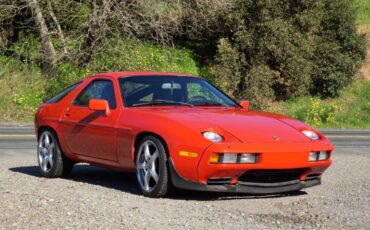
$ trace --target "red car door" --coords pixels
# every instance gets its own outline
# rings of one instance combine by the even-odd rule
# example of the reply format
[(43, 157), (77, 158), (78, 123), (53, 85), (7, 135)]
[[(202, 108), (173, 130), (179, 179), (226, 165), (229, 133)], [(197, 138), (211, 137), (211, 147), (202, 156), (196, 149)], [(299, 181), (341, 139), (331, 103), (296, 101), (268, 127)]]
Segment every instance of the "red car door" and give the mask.
[[(90, 81), (87, 85), (67, 106), (62, 117), (62, 134), (66, 144), (70, 151), (74, 154), (102, 159), (106, 160), (117, 161), (116, 138), (116, 124), (120, 111), (117, 104), (117, 99), (115, 93), (117, 89), (113, 80), (107, 77), (95, 79)], [(108, 101), (111, 113), (108, 117), (104, 111), (93, 111), (88, 108), (89, 99), (103, 99)]]

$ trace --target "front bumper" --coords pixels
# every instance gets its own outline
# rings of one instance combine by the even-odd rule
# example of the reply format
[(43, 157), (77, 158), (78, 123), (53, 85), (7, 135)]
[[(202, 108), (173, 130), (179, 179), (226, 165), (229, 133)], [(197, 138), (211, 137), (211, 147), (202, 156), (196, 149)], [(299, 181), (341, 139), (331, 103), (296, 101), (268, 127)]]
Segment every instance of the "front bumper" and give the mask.
[[(182, 174), (181, 170), (177, 171), (172, 159), (169, 160), (172, 181), (175, 187), (185, 189), (206, 191), (233, 192), (260, 194), (268, 194), (285, 192), (299, 190), (321, 184), (321, 175), (331, 164), (330, 156), (334, 146), (329, 141), (318, 141), (316, 142), (293, 142), (285, 143), (281, 142), (267, 143), (219, 143), (211, 145), (204, 151), (198, 164), (197, 173), (197, 180), (190, 180)], [(259, 153), (259, 159), (257, 163), (253, 164), (216, 164), (210, 163), (210, 157), (212, 153), (232, 154), (241, 153)], [(310, 162), (308, 160), (309, 152), (322, 150), (329, 151), (329, 160)], [(251, 173), (254, 175), (245, 175)]]
[[(198, 166), (198, 182), (203, 183), (207, 183), (208, 179), (213, 178), (221, 178), (228, 177), (233, 178), (232, 183), (235, 183), (239, 177), (247, 171), (252, 170), (283, 169), (307, 169), (298, 180), (304, 181), (306, 175), (317, 173), (322, 174), (331, 163), (330, 159), (325, 161), (309, 162), (308, 157), (310, 151), (316, 151), (325, 150), (330, 151), (330, 156), (333, 146), (327, 142), (317, 142), (313, 143), (309, 142), (283, 143), (278, 142), (276, 143), (252, 143), (230, 144), (226, 143), (214, 144), (207, 148), (204, 152)], [(226, 154), (241, 153), (259, 153), (259, 161), (255, 164), (212, 164), (208, 162), (212, 153), (222, 153)]]
[(319, 177), (310, 180), (302, 181), (298, 179), (285, 182), (273, 183), (259, 183), (245, 182), (239, 181), (235, 184), (224, 184), (214, 185), (199, 183), (187, 180), (180, 176), (177, 172), (173, 164), (172, 159), (169, 159), (169, 169), (171, 177), (172, 182), (175, 187), (181, 189), (201, 191), (225, 192), (236, 193), (261, 194), (270, 194), (288, 192), (292, 191), (296, 191), (321, 184), (321, 178)]

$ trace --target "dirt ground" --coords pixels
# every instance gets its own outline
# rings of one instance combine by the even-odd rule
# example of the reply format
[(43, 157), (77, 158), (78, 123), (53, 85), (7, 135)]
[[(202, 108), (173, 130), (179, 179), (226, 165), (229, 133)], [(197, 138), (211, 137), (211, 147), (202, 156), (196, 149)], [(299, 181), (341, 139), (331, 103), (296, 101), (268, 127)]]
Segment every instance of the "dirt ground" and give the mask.
[(334, 163), (323, 177), (323, 184), (292, 195), (282, 195), (258, 196), (182, 191), (169, 198), (159, 199), (146, 198), (139, 194), (136, 183), (135, 175), (95, 167), (87, 165), (76, 165), (69, 178), (63, 179), (47, 179), (40, 177), (36, 161), (35, 149), (0, 149), (0, 229), (152, 229), (290, 229), (370, 229), (370, 155), (367, 148), (338, 148), (333, 155)]
[(367, 40), (367, 56), (363, 65), (360, 72), (361, 72), (361, 74), (365, 79), (370, 81), (370, 29), (364, 26), (359, 26), (358, 28), (358, 32), (359, 34), (363, 34), (366, 36)]

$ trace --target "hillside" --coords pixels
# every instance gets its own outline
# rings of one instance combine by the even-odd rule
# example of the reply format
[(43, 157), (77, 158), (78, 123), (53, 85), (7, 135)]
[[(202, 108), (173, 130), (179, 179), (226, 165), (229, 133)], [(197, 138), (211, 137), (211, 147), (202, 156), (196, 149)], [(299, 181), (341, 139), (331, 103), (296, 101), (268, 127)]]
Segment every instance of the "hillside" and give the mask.
[[(345, 123), (344, 117), (352, 115), (343, 113), (349, 109), (335, 109), (332, 104), (340, 104), (340, 108), (347, 108), (353, 102), (343, 97), (366, 99), (367, 83), (353, 82), (361, 76), (369, 80), (370, 63), (369, 57), (365, 60), (365, 40), (361, 34), (368, 33), (370, 1), (355, 0), (352, 7), (347, 0), (318, 0), (316, 3), (277, 0), (269, 1), (261, 0), (221, 1), (216, 0), (172, 1), (124, 1), (119, 4), (115, 1), (81, 1), (66, 0), (44, 1), (20, 1), (10, 0), (5, 2), (0, 11), (0, 121), (32, 121), (34, 112), (43, 99), (50, 97), (81, 78), (97, 72), (131, 70), (171, 71), (199, 75), (211, 81), (236, 99), (249, 99), (253, 109), (266, 110), (287, 114), (319, 127), (362, 127), (369, 120), (360, 113), (366, 112), (366, 105), (361, 105), (358, 110), (360, 119)], [(322, 111), (315, 119), (301, 115), (313, 109), (318, 102)], [(299, 103), (305, 103), (307, 107), (300, 107)]]

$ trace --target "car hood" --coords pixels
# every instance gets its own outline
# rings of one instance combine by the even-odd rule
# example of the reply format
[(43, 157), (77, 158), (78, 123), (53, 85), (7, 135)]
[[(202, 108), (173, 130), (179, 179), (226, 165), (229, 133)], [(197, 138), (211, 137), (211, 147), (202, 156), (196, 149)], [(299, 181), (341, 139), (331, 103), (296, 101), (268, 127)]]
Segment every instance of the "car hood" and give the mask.
[(289, 123), (299, 122), (298, 121), (279, 115), (261, 112), (251, 111), (235, 108), (199, 108), (193, 107), (191, 108), (183, 107), (154, 108), (147, 108), (153, 116), (155, 114), (185, 125), (195, 129), (200, 132), (212, 129), (221, 129), (224, 131), (229, 133), (242, 142), (272, 142), (276, 141), (287, 142), (305, 142), (310, 140)]

